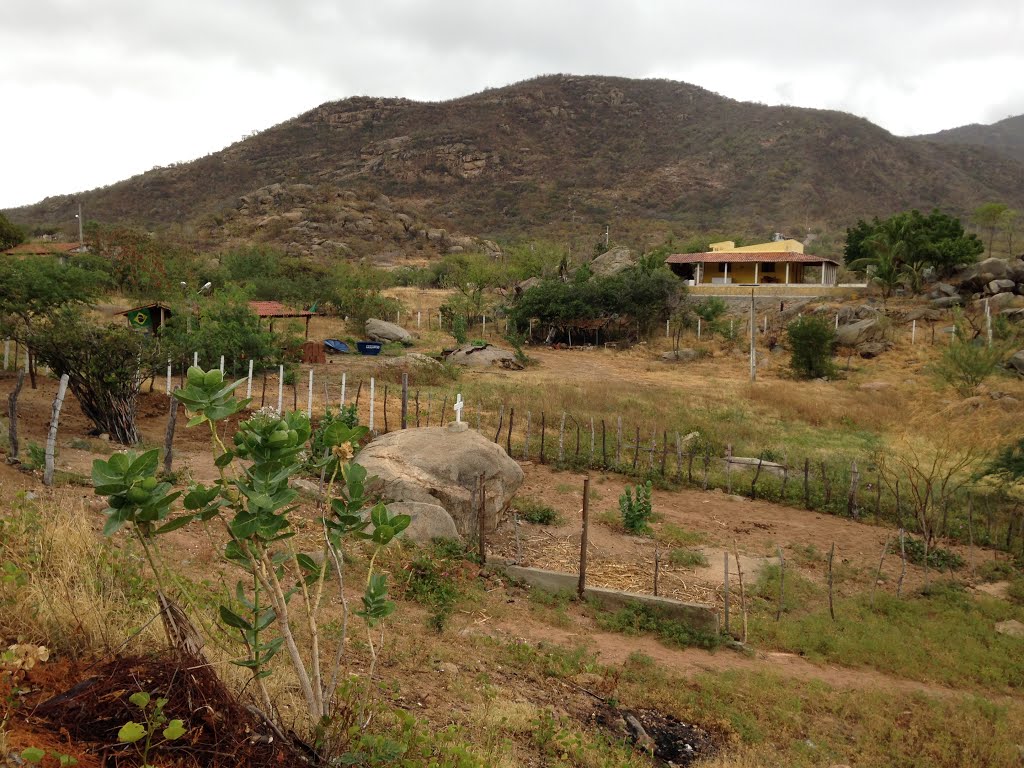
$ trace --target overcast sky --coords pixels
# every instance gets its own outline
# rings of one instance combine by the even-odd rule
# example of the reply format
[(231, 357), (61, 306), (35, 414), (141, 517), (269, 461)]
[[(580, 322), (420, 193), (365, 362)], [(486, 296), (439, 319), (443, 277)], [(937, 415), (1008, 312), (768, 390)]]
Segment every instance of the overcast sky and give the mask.
[(357, 95), (396, 96), (427, 100), (446, 99), (550, 72), (669, 78), (693, 83), (735, 99), (841, 110), (864, 116), (896, 134), (922, 133), (1024, 113), (1024, 0), (633, 0), (333, 0), (4, 0), (0, 23), (0, 97), (3, 103), (0, 208), (106, 185), (156, 166), (190, 160), (326, 102)]

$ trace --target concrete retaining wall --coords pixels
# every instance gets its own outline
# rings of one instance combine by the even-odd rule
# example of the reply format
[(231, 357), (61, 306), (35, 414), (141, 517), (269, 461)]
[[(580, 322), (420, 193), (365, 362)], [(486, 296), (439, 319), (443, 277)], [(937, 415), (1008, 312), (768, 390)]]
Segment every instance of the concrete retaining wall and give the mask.
[[(716, 607), (684, 602), (664, 597), (644, 595), (597, 587), (587, 587), (584, 594), (585, 598), (596, 602), (607, 610), (618, 610), (631, 604), (639, 604), (655, 608), (664, 616), (679, 622), (693, 629), (711, 633), (719, 633), (719, 619)], [(579, 577), (575, 575), (535, 568), (531, 568), (496, 562), (487, 565), (490, 570), (503, 571), (513, 578), (527, 583), (532, 587), (555, 593), (562, 592), (576, 593)]]

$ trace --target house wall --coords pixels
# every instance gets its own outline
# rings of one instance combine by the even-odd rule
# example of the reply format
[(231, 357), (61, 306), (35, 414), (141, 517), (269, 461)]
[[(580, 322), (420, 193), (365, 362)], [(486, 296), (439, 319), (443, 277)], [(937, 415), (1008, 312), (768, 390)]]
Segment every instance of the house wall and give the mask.
[[(729, 264), (728, 276), (731, 283), (755, 283), (755, 264), (742, 262)], [(782, 284), (786, 282), (786, 265), (782, 262), (776, 262), (774, 272), (763, 272), (764, 263), (758, 265), (758, 283), (772, 282)], [(725, 273), (718, 268), (723, 265), (711, 263), (705, 263), (702, 284), (712, 284), (715, 278), (725, 277)], [(803, 264), (790, 264), (789, 283), (798, 283), (803, 281)]]

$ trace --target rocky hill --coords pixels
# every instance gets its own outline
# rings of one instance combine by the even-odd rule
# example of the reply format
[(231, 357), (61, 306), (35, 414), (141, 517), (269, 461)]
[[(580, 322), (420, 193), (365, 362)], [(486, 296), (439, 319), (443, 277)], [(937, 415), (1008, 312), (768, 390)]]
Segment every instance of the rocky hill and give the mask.
[(972, 145), (984, 147), (997, 151), (1017, 162), (1024, 163), (1024, 115), (1017, 115), (989, 125), (971, 124), (927, 135), (920, 136), (915, 138), (947, 144)]
[[(552, 75), (438, 104), (362, 97), (329, 103), (194, 162), (159, 169), (80, 195), (90, 218), (148, 225), (191, 224), (209, 247), (256, 233), (259, 239), (305, 247), (335, 241), (355, 250), (409, 250), (427, 241), (426, 231), (443, 229), (488, 238), (535, 236), (583, 237), (589, 245), (609, 223), (618, 239), (644, 241), (669, 232), (716, 231), (764, 236), (775, 230), (801, 234), (813, 227), (844, 227), (858, 216), (883, 215), (908, 207), (938, 207), (959, 215), (992, 198), (1024, 208), (1024, 166), (987, 148), (896, 137), (867, 121), (844, 113), (738, 102), (682, 82)], [(9, 212), (13, 220), (34, 226), (73, 219), (74, 198), (64, 195)], [(264, 190), (295, 190), (320, 201), (301, 205)], [(363, 216), (350, 203), (375, 207), (383, 194), (388, 202), (372, 216)]]

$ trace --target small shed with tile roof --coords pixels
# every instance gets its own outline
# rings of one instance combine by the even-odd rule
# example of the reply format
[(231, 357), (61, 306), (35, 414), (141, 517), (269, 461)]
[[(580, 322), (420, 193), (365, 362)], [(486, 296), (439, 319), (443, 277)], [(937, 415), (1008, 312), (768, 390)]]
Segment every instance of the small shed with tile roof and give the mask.
[(272, 331), (274, 319), (281, 318), (305, 318), (305, 338), (309, 339), (309, 330), (310, 320), (316, 313), (309, 310), (296, 310), (276, 301), (250, 301), (249, 306), (261, 319), (270, 318), (269, 326)]

